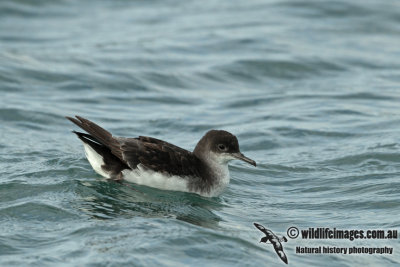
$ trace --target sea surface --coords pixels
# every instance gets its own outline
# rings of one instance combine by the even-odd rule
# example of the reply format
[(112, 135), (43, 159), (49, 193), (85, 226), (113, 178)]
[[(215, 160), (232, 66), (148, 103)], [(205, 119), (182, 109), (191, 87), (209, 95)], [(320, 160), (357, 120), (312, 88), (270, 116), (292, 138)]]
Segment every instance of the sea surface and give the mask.
[[(289, 241), (282, 243), (290, 266), (400, 266), (400, 239), (322, 239), (289, 238), (287, 230), (292, 226), (302, 229), (325, 227), (347, 230), (400, 230), (400, 2), (396, 0), (310, 1), (295, 0), (231, 1), (207, 0), (203, 1), (47, 0), (1, 0), (0, 5), (0, 266), (286, 266), (278, 257), (271, 244), (258, 243), (263, 234), (252, 225), (257, 222)], [(63, 117), (80, 115), (96, 122), (118, 136), (152, 136), (192, 150), (204, 133), (211, 129), (224, 129), (237, 135), (242, 153), (258, 162), (256, 168), (238, 160), (230, 163), (231, 183), (220, 197), (206, 198), (193, 194), (159, 190), (133, 184), (106, 181), (94, 172), (85, 157), (81, 142), (71, 131), (78, 128)], [(295, 251), (297, 247), (320, 247), (393, 248), (393, 254), (302, 254)]]

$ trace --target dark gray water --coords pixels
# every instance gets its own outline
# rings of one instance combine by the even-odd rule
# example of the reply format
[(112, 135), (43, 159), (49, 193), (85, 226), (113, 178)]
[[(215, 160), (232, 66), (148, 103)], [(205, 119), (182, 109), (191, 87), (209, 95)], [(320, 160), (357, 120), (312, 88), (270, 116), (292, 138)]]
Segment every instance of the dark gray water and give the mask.
[[(328, 227), (342, 229), (400, 229), (400, 4), (397, 0), (353, 1), (152, 1), (2, 0), (0, 4), (0, 266), (83, 266), (87, 265), (110, 266), (246, 266), (283, 265), (271, 245), (258, 243), (262, 235), (252, 224), (257, 221), (281, 236), (290, 228)], [(239, 161), (230, 164), (231, 184), (220, 197), (209, 199), (190, 194), (163, 191), (130, 184), (111, 183), (103, 180), (93, 171), (85, 158), (81, 143), (70, 131), (77, 128), (63, 117), (77, 114), (94, 120), (118, 136), (151, 135), (191, 150), (208, 129), (225, 129), (237, 135), (243, 152), (258, 162), (257, 169)], [(398, 240), (306, 240), (289, 238), (284, 248), (291, 266), (398, 266), (400, 262), (400, 246)], [(393, 255), (297, 254), (296, 246), (329, 246), (341, 247), (392, 247)]]

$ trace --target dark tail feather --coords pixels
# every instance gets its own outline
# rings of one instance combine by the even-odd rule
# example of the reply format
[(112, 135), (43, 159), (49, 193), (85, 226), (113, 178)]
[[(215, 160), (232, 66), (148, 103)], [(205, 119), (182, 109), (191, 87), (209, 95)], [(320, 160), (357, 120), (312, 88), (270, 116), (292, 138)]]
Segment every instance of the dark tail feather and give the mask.
[(93, 149), (103, 158), (104, 164), (102, 167), (104, 171), (108, 172), (113, 180), (118, 180), (123, 179), (119, 176), (122, 169), (126, 169), (130, 168), (114, 155), (112, 153), (109, 148), (104, 145), (91, 135), (75, 131), (73, 131), (78, 137), (82, 141)]
[(96, 124), (86, 119), (79, 116), (76, 116), (76, 118), (66, 117), (68, 119), (84, 130), (88, 133), (101, 144), (107, 147), (117, 156), (121, 159), (122, 159), (122, 155), (120, 155), (120, 150), (118, 141), (112, 136), (112, 134)]
[(92, 136), (88, 134), (82, 133), (83, 132), (71, 131), (74, 133), (78, 136), (79, 139), (86, 143), (91, 140), (92, 141), (100, 145), (101, 145), (101, 142), (100, 142), (95, 138)]
[[(87, 144), (91, 147), (99, 154), (103, 154), (103, 151), (107, 150), (108, 152), (109, 150), (109, 149), (103, 145), (97, 140), (93, 137), (91, 135), (75, 131), (71, 131), (76, 134), (81, 141)], [(111, 153), (110, 151), (109, 153)]]
[(123, 160), (122, 154), (118, 140), (112, 136), (112, 134), (96, 124), (86, 119), (79, 116), (75, 116), (77, 118), (67, 117), (66, 118), (84, 130), (89, 134), (90, 138), (86, 135), (87, 138), (96, 142), (106, 147), (116, 156), (121, 160)]
[(107, 146), (112, 140), (113, 139), (111, 133), (110, 133), (101, 127), (94, 123), (86, 119), (76, 115), (76, 119), (71, 117), (65, 117), (87, 132), (101, 143)]

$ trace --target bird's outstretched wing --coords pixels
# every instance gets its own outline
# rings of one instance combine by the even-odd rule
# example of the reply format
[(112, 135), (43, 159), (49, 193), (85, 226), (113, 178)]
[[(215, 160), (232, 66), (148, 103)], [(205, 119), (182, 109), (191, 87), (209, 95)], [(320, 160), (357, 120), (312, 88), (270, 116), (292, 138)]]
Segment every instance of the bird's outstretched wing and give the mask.
[(200, 176), (201, 167), (202, 162), (191, 152), (167, 142), (151, 137), (140, 136), (137, 138), (128, 138), (114, 137), (112, 134), (96, 124), (77, 115), (76, 118), (65, 117), (90, 134), (92, 140), (95, 140), (102, 145), (108, 148), (112, 154), (116, 156), (123, 163), (133, 169), (134, 169), (140, 164), (146, 168), (159, 172), (166, 173), (171, 175), (192, 176)]
[(277, 254), (281, 260), (287, 264), (288, 264), (288, 260), (286, 255), (283, 250), (282, 246), (279, 246), (279, 247), (274, 244), (274, 248)]
[(257, 223), (254, 223), (255, 227), (261, 231), (266, 234), (269, 234), (267, 233), (268, 229), (267, 229), (263, 226)]

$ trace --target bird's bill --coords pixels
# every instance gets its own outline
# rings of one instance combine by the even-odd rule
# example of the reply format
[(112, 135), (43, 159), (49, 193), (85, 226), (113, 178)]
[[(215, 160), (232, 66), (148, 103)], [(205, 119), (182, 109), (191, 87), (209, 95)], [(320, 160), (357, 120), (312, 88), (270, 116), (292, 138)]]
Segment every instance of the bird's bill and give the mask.
[(237, 159), (241, 160), (250, 164), (254, 166), (256, 166), (256, 162), (253, 160), (243, 155), (242, 153), (238, 152), (239, 153), (234, 153), (232, 154), (234, 158), (235, 157)]

